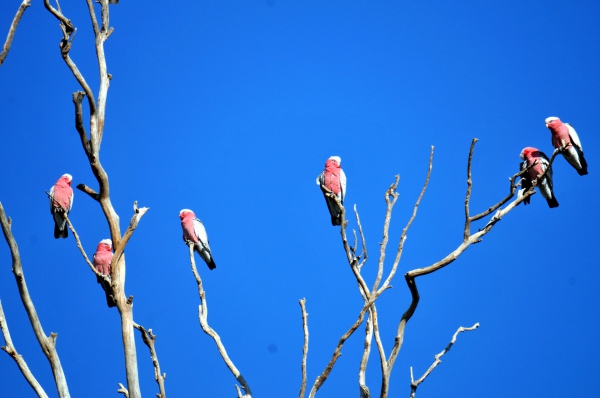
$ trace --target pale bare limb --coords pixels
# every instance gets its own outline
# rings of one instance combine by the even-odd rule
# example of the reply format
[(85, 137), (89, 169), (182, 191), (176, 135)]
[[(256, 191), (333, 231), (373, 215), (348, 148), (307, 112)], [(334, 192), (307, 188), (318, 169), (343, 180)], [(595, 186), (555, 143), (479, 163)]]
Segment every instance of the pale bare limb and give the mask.
[(416, 393), (417, 388), (427, 377), (440, 362), (441, 364), (441, 357), (450, 350), (453, 345), (456, 341), (458, 334), (462, 332), (469, 331), (473, 331), (479, 327), (479, 323), (477, 323), (471, 327), (459, 327), (457, 331), (454, 334), (450, 342), (444, 350), (436, 355), (434, 356), (435, 360), (433, 364), (429, 368), (417, 381), (413, 380), (412, 367), (411, 368), (411, 391), (410, 398), (414, 398)]
[(141, 332), (143, 342), (146, 344), (150, 351), (150, 355), (152, 360), (155, 371), (155, 379), (158, 385), (160, 393), (156, 394), (157, 398), (166, 398), (166, 394), (165, 390), (164, 381), (166, 378), (166, 373), (161, 374), (160, 367), (157, 355), (155, 349), (155, 345), (156, 335), (152, 334), (152, 329), (147, 330), (142, 326), (134, 322), (132, 326)]
[(19, 7), (9, 29), (9, 31), (6, 40), (0, 53), (0, 66), (2, 65), (11, 47), (17, 27), (25, 11), (31, 4), (31, 0), (24, 0)]
[(213, 339), (221, 356), (225, 363), (236, 379), (241, 385), (244, 390), (244, 397), (248, 398), (252, 397), (251, 389), (239, 370), (235, 366), (229, 357), (219, 335), (209, 326), (207, 321), (208, 311), (205, 290), (204, 292), (202, 281), (196, 267), (192, 242), (188, 243), (189, 249), (190, 260), (192, 271), (195, 277), (198, 287), (198, 291), (201, 302), (199, 306), (199, 320), (202, 330)]
[[(361, 238), (361, 243), (362, 247), (361, 249), (361, 253), (358, 257), (358, 258), (362, 257), (362, 259), (358, 266), (359, 271), (366, 262), (368, 258), (368, 254), (365, 236), (363, 232), (362, 227), (356, 205), (354, 205), (354, 211), (356, 218), (360, 236)], [(355, 239), (356, 241), (356, 237), (355, 235)]]
[(40, 398), (48, 398), (46, 393), (31, 372), (22, 356), (17, 351), (13, 344), (8, 327), (1, 302), (0, 303), (0, 329), (3, 335), (6, 345), (0, 348), (13, 358), (26, 380)]
[(308, 347), (308, 340), (309, 336), (307, 320), (308, 315), (306, 311), (305, 305), (306, 299), (304, 298), (299, 301), (302, 313), (303, 329), (304, 338), (302, 364), (301, 366), (302, 374), (302, 379), (299, 397), (304, 398), (306, 389), (307, 378), (306, 367)]
[(234, 385), (236, 389), (237, 395), (238, 398), (243, 398), (243, 396), (242, 392), (240, 388), (236, 383), (235, 385)]
[(50, 364), (53, 373), (58, 394), (60, 398), (69, 398), (70, 396), (66, 380), (56, 348), (57, 333), (52, 333), (46, 337), (27, 287), (17, 244), (11, 231), (11, 220), (7, 218), (2, 204), (0, 202), (0, 221), (5, 239), (10, 249), (12, 258), (12, 271), (15, 277), (21, 299), (27, 313), (35, 335), (42, 350), (46, 356)]
[(365, 331), (365, 335), (363, 355), (362, 356), (359, 369), (359, 386), (360, 398), (370, 398), (370, 391), (366, 384), (366, 370), (370, 353), (372, 337), (373, 321), (370, 314), (366, 322)]
[(95, 191), (91, 188), (87, 186), (84, 184), (79, 184), (75, 187), (78, 189), (83, 192), (87, 194), (93, 199), (97, 201), (100, 201), (100, 195)]
[(133, 207), (134, 213), (130, 221), (130, 224), (124, 234), (119, 244), (115, 249), (113, 259), (111, 262), (111, 267), (119, 261), (121, 256), (123, 253), (126, 245), (137, 227), (139, 222), (141, 219), (150, 208), (146, 207), (138, 208), (137, 201), (134, 201)]
[(399, 195), (396, 191), (399, 181), (399, 175), (395, 175), (395, 182), (391, 184), (387, 191), (385, 192), (386, 212), (383, 229), (383, 234), (382, 241), (380, 245), (380, 256), (378, 266), (378, 271), (376, 279), (374, 283), (372, 291), (374, 291), (378, 288), (383, 275), (383, 269), (385, 258), (387, 245), (389, 238), (388, 234), (393, 208), (399, 196)]

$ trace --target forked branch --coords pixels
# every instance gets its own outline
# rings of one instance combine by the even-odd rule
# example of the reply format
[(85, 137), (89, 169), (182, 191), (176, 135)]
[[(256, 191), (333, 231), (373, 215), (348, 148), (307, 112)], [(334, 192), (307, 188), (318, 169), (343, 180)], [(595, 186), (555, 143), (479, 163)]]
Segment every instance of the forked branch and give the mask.
[(479, 323), (477, 323), (471, 327), (459, 327), (457, 331), (454, 334), (450, 342), (444, 350), (436, 355), (435, 356), (435, 361), (429, 368), (417, 381), (413, 379), (412, 367), (410, 368), (411, 380), (411, 391), (410, 398), (414, 398), (416, 393), (417, 388), (428, 376), (432, 372), (435, 367), (441, 363), (441, 357), (450, 350), (453, 345), (456, 341), (458, 334), (462, 332), (469, 331), (473, 331), (479, 327)]
[(221, 356), (225, 363), (236, 379), (242, 386), (245, 398), (251, 398), (252, 394), (251, 389), (239, 370), (235, 366), (229, 357), (219, 335), (209, 325), (207, 320), (208, 312), (206, 298), (206, 294), (203, 288), (202, 281), (196, 267), (194, 256), (193, 242), (189, 242), (189, 252), (191, 267), (198, 286), (198, 293), (201, 302), (199, 306), (199, 320), (202, 330), (213, 339)]
[(16, 13), (11, 24), (6, 40), (0, 53), (0, 66), (2, 65), (11, 47), (17, 27), (25, 11), (31, 4), (31, 0), (23, 0)]

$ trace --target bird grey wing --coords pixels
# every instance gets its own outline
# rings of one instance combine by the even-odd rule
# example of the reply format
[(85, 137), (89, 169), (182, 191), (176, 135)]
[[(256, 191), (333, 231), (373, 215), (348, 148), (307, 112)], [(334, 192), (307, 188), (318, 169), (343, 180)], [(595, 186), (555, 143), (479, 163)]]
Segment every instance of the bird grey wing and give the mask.
[(205, 228), (202, 223), (198, 218), (194, 218), (193, 222), (194, 232), (204, 247), (210, 252), (210, 248), (207, 235)]
[(573, 127), (569, 123), (565, 123), (568, 129), (571, 140), (581, 151), (583, 151), (581, 143), (579, 138), (578, 135)]
[(343, 170), (344, 169), (340, 169), (340, 174), (341, 198), (341, 203), (343, 204), (346, 192), (346, 176)]
[(54, 190), (54, 186), (52, 186), (49, 191), (49, 199), (51, 214), (53, 211), (53, 207)]
[[(532, 184), (531, 177), (530, 178), (529, 172), (527, 172), (521, 175), (521, 185), (523, 189), (527, 190), (527, 189), (531, 188)], [(528, 165), (527, 162), (528, 161), (524, 161), (520, 163), (520, 171), (522, 171), (526, 169)]]
[(74, 197), (74, 193), (72, 190), (71, 194), (70, 203), (68, 210), (67, 208), (67, 214), (71, 211), (73, 204)]
[(540, 160), (542, 168), (543, 172), (544, 171), (548, 170), (545, 175), (545, 178), (551, 190), (553, 189), (553, 172), (551, 167), (549, 168), (550, 164), (548, 158), (544, 153), (540, 152)]
[(320, 186), (323, 185), (324, 185), (324, 170), (316, 179), (316, 184)]

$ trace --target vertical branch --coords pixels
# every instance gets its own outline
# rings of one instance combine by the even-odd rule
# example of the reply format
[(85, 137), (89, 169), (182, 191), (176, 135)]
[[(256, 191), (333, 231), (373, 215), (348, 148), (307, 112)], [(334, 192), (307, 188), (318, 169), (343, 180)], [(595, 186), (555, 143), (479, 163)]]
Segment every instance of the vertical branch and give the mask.
[(14, 359), (22, 374), (40, 398), (49, 398), (39, 383), (35, 378), (31, 372), (22, 356), (18, 354), (13, 344), (8, 327), (1, 302), (0, 303), (0, 329), (3, 335), (6, 345), (0, 348), (8, 354)]
[(302, 366), (301, 364), (302, 372), (302, 379), (300, 391), (299, 398), (304, 398), (305, 396), (307, 377), (306, 367), (308, 347), (308, 339), (309, 337), (307, 319), (308, 315), (306, 311), (305, 305), (306, 299), (304, 298), (299, 301), (302, 313), (303, 329), (304, 340), (303, 349)]
[(12, 270), (16, 280), (22, 302), (24, 306), (36, 337), (40, 345), (50, 364), (54, 377), (59, 397), (62, 398), (70, 398), (70, 395), (65, 377), (56, 348), (57, 333), (51, 333), (50, 336), (46, 336), (43, 329), (27, 287), (17, 244), (11, 232), (11, 220), (7, 218), (2, 204), (0, 202), (0, 222), (5, 239), (10, 249), (12, 258)]
[(470, 149), (469, 154), (468, 160), (467, 175), (467, 190), (465, 198), (465, 224), (463, 240), (466, 241), (470, 234), (470, 225), (471, 221), (469, 213), (469, 203), (471, 194), (472, 186), (471, 171), (472, 159), (475, 145), (478, 140), (477, 138), (473, 138)]
[(0, 66), (2, 65), (11, 47), (18, 24), (25, 11), (31, 4), (31, 0), (24, 0), (19, 7), (9, 29), (9, 31), (6, 40), (0, 53)]
[(359, 369), (359, 386), (360, 398), (370, 398), (370, 392), (366, 384), (366, 370), (370, 353), (372, 337), (373, 335), (372, 328), (373, 330), (373, 322), (371, 313), (367, 319), (365, 330), (365, 335), (363, 355), (362, 356)]
[(147, 330), (142, 326), (134, 322), (133, 326), (141, 333), (143, 341), (147, 346), (149, 348), (151, 357), (155, 371), (155, 379), (158, 385), (160, 393), (156, 394), (157, 398), (166, 398), (166, 394), (165, 390), (164, 381), (166, 377), (166, 373), (161, 374), (160, 367), (157, 355), (155, 349), (155, 345), (156, 335), (152, 334), (152, 329)]
[(201, 278), (197, 270), (194, 257), (193, 244), (189, 244), (189, 251), (191, 267), (197, 283), (199, 296), (201, 302), (199, 306), (199, 320), (202, 330), (213, 339), (221, 356), (225, 363), (236, 379), (242, 386), (244, 390), (244, 397), (251, 398), (252, 394), (250, 387), (240, 372), (235, 366), (229, 357), (219, 335), (209, 326), (207, 321), (208, 311), (206, 299)]
[(385, 201), (387, 206), (383, 230), (383, 235), (382, 242), (380, 246), (380, 256), (379, 260), (377, 277), (373, 286), (373, 291), (377, 290), (380, 282), (383, 275), (383, 267), (385, 258), (385, 254), (389, 237), (388, 235), (392, 212), (394, 206), (399, 196), (399, 195), (396, 191), (399, 181), (399, 175), (395, 175), (395, 181), (388, 189), (385, 194)]

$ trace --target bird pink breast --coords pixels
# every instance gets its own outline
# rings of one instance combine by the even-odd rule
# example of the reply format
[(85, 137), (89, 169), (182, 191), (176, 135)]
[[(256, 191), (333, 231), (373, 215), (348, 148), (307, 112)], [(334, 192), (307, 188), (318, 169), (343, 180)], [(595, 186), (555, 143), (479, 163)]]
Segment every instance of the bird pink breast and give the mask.
[(73, 191), (65, 179), (61, 178), (54, 186), (54, 199), (64, 208), (70, 211), (71, 199), (72, 194), (73, 196)]
[(328, 159), (325, 165), (324, 176), (324, 185), (330, 190), (337, 195), (341, 192), (340, 176), (340, 172), (341, 166), (332, 160)]
[(96, 253), (93, 260), (94, 265), (99, 272), (105, 275), (110, 275), (110, 263), (112, 260), (113, 254), (110, 248), (104, 244), (100, 244), (97, 249)]
[(195, 233), (193, 224), (194, 214), (186, 214), (182, 220), (181, 223), (183, 231), (184, 239), (189, 240), (193, 242), (199, 242), (199, 240)]
[(531, 165), (535, 160), (539, 160), (538, 161), (530, 170), (529, 168), (529, 174), (532, 179), (536, 179), (538, 175), (542, 174), (544, 170), (543, 170), (540, 157), (536, 157), (531, 154), (527, 154), (526, 156), (528, 161), (528, 165)]
[(565, 124), (560, 121), (554, 121), (549, 125), (552, 135), (552, 143), (555, 148), (560, 148), (565, 144), (570, 145), (571, 141), (568, 128)]

